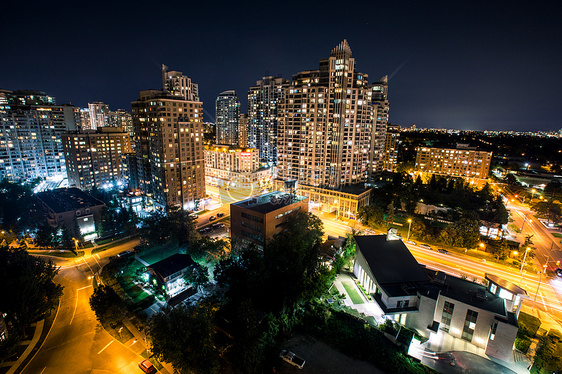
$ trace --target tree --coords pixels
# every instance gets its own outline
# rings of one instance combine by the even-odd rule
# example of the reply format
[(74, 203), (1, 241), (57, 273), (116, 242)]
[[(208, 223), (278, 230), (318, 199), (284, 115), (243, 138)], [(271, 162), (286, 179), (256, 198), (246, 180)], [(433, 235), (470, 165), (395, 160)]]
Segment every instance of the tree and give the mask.
[(54, 279), (59, 270), (51, 261), (46, 262), (42, 259), (31, 256), (25, 250), (13, 249), (3, 246), (0, 250), (0, 293), (0, 311), (6, 314), (6, 322), (20, 332), (33, 323), (45, 318), (58, 304), (58, 299), (62, 296), (63, 288), (60, 284), (55, 283)]
[(164, 309), (151, 318), (149, 326), (149, 337), (152, 346), (151, 350), (158, 359), (171, 363), (176, 371), (180, 373), (219, 373), (219, 356), (215, 339), (215, 326), (214, 319), (217, 308), (208, 302), (199, 305), (188, 307), (181, 305), (171, 309)]
[(387, 207), (387, 217), (386, 221), (387, 227), (390, 223), (391, 225), (394, 221), (394, 216), (395, 212), (394, 201), (391, 201), (389, 205)]
[(188, 283), (194, 285), (197, 289), (204, 284), (208, 283), (209, 279), (209, 273), (207, 267), (196, 263), (193, 267), (192, 270), (187, 272), (184, 276), (184, 280)]
[(509, 256), (510, 248), (508, 243), (506, 239), (502, 238), (500, 241), (490, 246), (492, 254), (499, 260), (504, 260)]
[(107, 285), (99, 285), (90, 297), (90, 305), (95, 314), (97, 319), (103, 324), (108, 323), (111, 327), (115, 327), (125, 316), (124, 311), (124, 303), (117, 293), (113, 289), (113, 288)]
[(56, 229), (47, 224), (42, 224), (38, 229), (36, 236), (36, 241), (38, 245), (44, 247), (51, 248), (55, 247), (58, 243), (58, 238), (56, 234)]

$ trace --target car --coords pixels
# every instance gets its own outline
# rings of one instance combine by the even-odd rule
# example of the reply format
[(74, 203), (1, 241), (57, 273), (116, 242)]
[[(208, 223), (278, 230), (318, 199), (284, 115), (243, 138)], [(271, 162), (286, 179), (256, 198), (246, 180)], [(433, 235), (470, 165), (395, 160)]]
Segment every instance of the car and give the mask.
[(124, 251), (120, 252), (117, 256), (119, 257), (123, 257), (133, 254), (133, 252), (131, 251)]
[(420, 244), (419, 247), (430, 250), (432, 250), (431, 246), (430, 246), (426, 244)]
[(288, 363), (300, 369), (302, 369), (305, 363), (305, 360), (301, 358), (294, 353), (288, 350), (282, 350), (279, 355), (280, 359), (281, 358)]
[(412, 245), (416, 245), (418, 244), (414, 241), (408, 240), (405, 242)]
[(444, 254), (448, 254), (449, 252), (446, 250), (442, 248), (438, 248), (437, 251)]
[(218, 223), (214, 223), (211, 225), (212, 229), (216, 229), (220, 228), (220, 224)]
[(209, 218), (209, 222), (210, 221), (216, 220), (216, 217), (214, 216), (210, 216)]
[(224, 217), (225, 213), (217, 213), (217, 217)]
[(217, 226), (218, 224), (218, 228), (224, 228), (225, 226), (225, 224), (223, 223), (218, 223)]
[(151, 374), (157, 372), (156, 368), (153, 365), (148, 359), (146, 359), (138, 363), (139, 368), (145, 373)]
[(560, 277), (562, 277), (562, 270), (561, 268), (557, 268), (556, 270), (555, 268), (555, 274)]
[(196, 213), (193, 213), (193, 212), (189, 214), (189, 217), (195, 219), (196, 219), (200, 216)]

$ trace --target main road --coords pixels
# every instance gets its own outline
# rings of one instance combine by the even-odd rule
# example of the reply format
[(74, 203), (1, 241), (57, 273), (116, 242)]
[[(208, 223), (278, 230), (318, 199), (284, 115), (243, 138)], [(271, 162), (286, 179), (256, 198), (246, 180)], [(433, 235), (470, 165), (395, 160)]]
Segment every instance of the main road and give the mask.
[(92, 278), (107, 261), (108, 257), (125, 250), (131, 250), (139, 241), (135, 239), (103, 252), (99, 255), (88, 255), (71, 262), (52, 258), (57, 264), (62, 265), (60, 272), (54, 280), (64, 286), (63, 294), (51, 328), (37, 353), (22, 371), (23, 374), (94, 373), (139, 373), (137, 365), (142, 358), (132, 350), (119, 343), (100, 326), (89, 304), (89, 298), (93, 292), (92, 283)]

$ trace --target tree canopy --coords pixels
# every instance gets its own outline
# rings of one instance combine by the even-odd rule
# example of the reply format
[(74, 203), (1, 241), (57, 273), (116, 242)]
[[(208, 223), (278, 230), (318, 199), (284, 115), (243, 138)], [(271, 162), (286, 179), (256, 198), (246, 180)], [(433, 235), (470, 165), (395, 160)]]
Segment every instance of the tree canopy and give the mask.
[(5, 319), (17, 330), (21, 331), (29, 325), (46, 317), (58, 305), (58, 301), (63, 291), (63, 286), (54, 282), (54, 278), (58, 273), (58, 268), (50, 261), (46, 262), (42, 259), (31, 256), (25, 250), (13, 249), (3, 246), (0, 250), (0, 293), (0, 310), (7, 315)]

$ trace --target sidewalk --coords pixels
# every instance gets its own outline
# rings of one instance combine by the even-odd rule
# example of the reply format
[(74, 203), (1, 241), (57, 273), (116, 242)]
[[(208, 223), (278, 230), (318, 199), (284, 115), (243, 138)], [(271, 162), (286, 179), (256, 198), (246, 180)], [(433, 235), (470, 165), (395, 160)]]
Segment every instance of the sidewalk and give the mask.
[(37, 322), (34, 334), (32, 340), (23, 353), (18, 359), (11, 367), (6, 374), (14, 374), (19, 368), (33, 350), (37, 344), (42, 334), (44, 325), (46, 320), (42, 320)]

